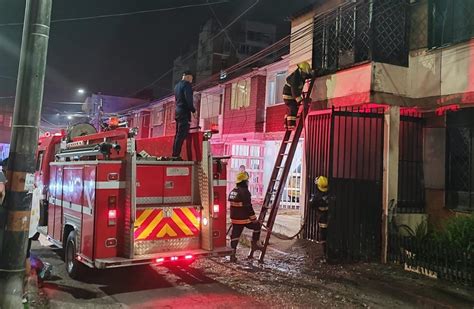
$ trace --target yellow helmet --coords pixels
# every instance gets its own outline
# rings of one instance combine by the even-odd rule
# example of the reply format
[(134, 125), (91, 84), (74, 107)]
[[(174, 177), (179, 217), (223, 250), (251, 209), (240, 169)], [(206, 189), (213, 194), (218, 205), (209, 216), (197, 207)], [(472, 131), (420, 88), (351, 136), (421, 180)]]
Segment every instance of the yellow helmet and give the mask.
[(297, 65), (300, 70), (304, 73), (309, 74), (311, 71), (311, 66), (308, 62), (304, 61), (305, 62), (302, 62)]
[(324, 176), (320, 176), (315, 179), (315, 183), (320, 191), (323, 192), (327, 192), (328, 190), (328, 178)]
[(247, 172), (240, 172), (237, 174), (236, 181), (237, 184), (242, 182), (244, 181), (248, 181), (249, 177)]

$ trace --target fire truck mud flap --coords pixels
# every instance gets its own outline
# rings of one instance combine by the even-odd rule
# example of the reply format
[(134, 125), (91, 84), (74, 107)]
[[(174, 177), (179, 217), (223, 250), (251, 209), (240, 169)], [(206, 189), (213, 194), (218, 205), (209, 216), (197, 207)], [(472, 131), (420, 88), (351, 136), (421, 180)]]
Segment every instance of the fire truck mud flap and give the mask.
[(96, 259), (94, 263), (96, 268), (101, 269), (122, 267), (138, 265), (159, 264), (162, 262), (171, 262), (179, 263), (180, 261), (184, 261), (189, 257), (195, 259), (205, 257), (230, 256), (232, 249), (225, 247), (221, 248), (217, 248), (211, 251), (203, 250), (201, 249), (177, 252), (169, 252), (157, 254), (142, 255), (132, 259), (122, 258), (118, 257), (105, 259)]

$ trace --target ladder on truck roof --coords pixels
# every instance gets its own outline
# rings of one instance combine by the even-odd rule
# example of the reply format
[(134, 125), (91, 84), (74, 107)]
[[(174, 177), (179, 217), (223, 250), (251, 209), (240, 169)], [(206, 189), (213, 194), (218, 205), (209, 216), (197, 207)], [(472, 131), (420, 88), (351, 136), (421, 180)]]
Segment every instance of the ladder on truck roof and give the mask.
[[(286, 182), (289, 173), (299, 140), (305, 124), (305, 119), (309, 108), (309, 104), (306, 100), (310, 98), (311, 91), (313, 87), (315, 79), (312, 78), (307, 92), (303, 94), (304, 99), (298, 110), (296, 126), (294, 130), (286, 130), (277, 156), (261, 209), (258, 220), (267, 232), (259, 258), (259, 262), (263, 263), (266, 252), (272, 232), (280, 204), (281, 199)], [(255, 250), (251, 249), (249, 253), (249, 258), (253, 258)], [(266, 223), (265, 220), (269, 210), (269, 214)]]

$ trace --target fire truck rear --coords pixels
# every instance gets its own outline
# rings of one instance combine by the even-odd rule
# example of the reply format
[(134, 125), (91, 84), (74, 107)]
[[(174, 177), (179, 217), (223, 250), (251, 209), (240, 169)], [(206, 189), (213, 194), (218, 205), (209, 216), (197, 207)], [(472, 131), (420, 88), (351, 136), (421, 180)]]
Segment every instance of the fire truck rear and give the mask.
[(213, 157), (210, 150), (209, 133), (192, 133), (184, 145), (184, 161), (169, 161), (161, 157), (171, 152), (173, 137), (165, 137), (135, 140), (133, 132), (127, 128), (119, 128), (114, 130), (75, 137), (67, 143), (65, 136), (58, 134), (41, 137), (38, 150), (37, 184), (43, 188), (44, 197), (41, 207), (42, 226), (38, 229), (53, 243), (63, 249), (68, 274), (74, 278), (79, 277), (87, 267), (100, 269), (144, 264), (191, 263), (196, 257), (231, 254), (226, 245), (226, 172), (225, 163)]

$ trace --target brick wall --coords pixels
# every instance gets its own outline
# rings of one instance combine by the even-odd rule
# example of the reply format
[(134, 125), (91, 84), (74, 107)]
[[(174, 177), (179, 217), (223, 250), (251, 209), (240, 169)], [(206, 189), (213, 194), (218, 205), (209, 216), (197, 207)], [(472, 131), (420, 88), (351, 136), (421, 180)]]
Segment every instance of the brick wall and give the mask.
[(227, 84), (225, 88), (224, 99), (224, 107), (223, 134), (232, 134), (256, 132), (263, 132), (264, 120), (266, 81), (266, 76), (255, 76), (251, 78), (250, 101), (250, 106), (245, 108), (235, 109), (231, 109), (232, 84)]
[(287, 112), (287, 108), (285, 104), (281, 104), (279, 105), (267, 107), (266, 113), (266, 117), (265, 132), (279, 132), (284, 131), (284, 118)]

